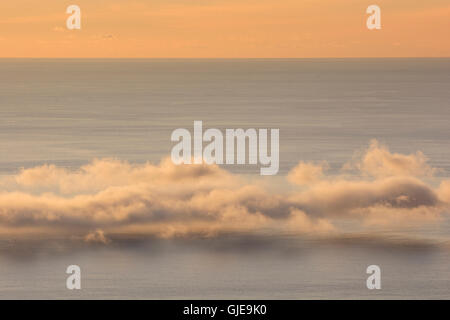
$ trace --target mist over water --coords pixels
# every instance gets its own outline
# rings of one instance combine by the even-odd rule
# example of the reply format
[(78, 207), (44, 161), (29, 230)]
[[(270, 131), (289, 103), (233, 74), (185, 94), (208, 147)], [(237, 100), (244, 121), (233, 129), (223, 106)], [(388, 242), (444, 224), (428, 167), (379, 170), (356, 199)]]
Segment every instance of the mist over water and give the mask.
[[(439, 169), (434, 176), (443, 180), (450, 176), (450, 59), (324, 59), (278, 60), (37, 60), (0, 59), (0, 173), (4, 178), (18, 173), (19, 169), (51, 164), (74, 170), (96, 158), (115, 158), (133, 163), (158, 162), (171, 152), (170, 133), (177, 128), (192, 130), (194, 120), (202, 120), (205, 128), (280, 128), (280, 177), (271, 178), (272, 189), (283, 188), (276, 183), (300, 161), (328, 161), (331, 174), (337, 174), (342, 165), (351, 159), (355, 151), (365, 149), (372, 138), (386, 144), (394, 152), (410, 154), (420, 150), (427, 156), (429, 165)], [(0, 235), (0, 298), (152, 298), (196, 298), (200, 299), (231, 298), (277, 299), (328, 298), (450, 298), (450, 279), (449, 220), (445, 217), (437, 224), (410, 227), (400, 233), (389, 227), (378, 229), (376, 233), (341, 234), (322, 238), (290, 236), (227, 234), (212, 238), (198, 237), (178, 239), (126, 239), (116, 235), (108, 245), (58, 239), (18, 240), (5, 235)], [(72, 292), (65, 288), (66, 266), (77, 263), (82, 269), (82, 291)], [(366, 266), (378, 264), (382, 270), (382, 290), (375, 292), (366, 289)], [(222, 166), (231, 172), (259, 176), (257, 166)], [(344, 231), (353, 228), (344, 221), (340, 224)]]
[[(263, 238), (228, 236), (218, 239), (162, 240), (128, 243), (115, 242), (113, 246), (68, 246), (47, 242), (47, 248), (36, 247), (10, 254), (2, 253), (1, 275), (2, 289), (0, 295), (2, 299), (20, 298), (35, 299), (39, 298), (132, 299), (309, 299), (315, 298), (340, 299), (384, 298), (399, 299), (431, 298), (436, 299), (449, 298), (448, 262), (450, 258), (450, 251), (432, 243), (405, 244), (399, 239), (380, 243), (363, 237), (354, 239), (335, 239), (331, 241), (308, 240), (296, 238)], [(69, 291), (65, 287), (65, 267), (75, 263), (82, 267), (82, 290)], [(368, 291), (365, 285), (367, 266), (376, 263), (382, 267), (382, 291)]]

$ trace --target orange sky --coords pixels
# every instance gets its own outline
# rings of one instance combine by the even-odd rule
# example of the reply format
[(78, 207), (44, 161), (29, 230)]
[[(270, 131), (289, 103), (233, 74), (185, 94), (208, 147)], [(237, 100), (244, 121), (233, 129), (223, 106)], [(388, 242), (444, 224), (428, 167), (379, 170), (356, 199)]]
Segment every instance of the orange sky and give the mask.
[[(2, 0), (0, 4), (0, 57), (197, 57), (225, 57), (234, 58), (245, 57), (266, 58), (307, 57), (450, 57), (450, 2), (446, 0), (320, 0), (94, 0)], [(80, 6), (82, 13), (82, 30), (66, 30), (66, 8), (73, 4)], [(381, 7), (382, 29), (369, 31), (366, 27), (366, 7), (374, 3)]]

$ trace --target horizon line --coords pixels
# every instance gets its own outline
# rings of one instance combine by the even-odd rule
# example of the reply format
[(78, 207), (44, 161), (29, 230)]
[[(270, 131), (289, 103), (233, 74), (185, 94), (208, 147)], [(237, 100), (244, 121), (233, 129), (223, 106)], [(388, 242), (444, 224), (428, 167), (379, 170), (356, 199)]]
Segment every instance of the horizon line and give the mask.
[(446, 59), (450, 58), (450, 56), (391, 56), (371, 57), (367, 57), (363, 56), (361, 57), (345, 56), (347, 57), (0, 57), (0, 59), (67, 59), (80, 59), (78, 60), (87, 59), (109, 59), (114, 60), (124, 59), (133, 60), (131, 59), (140, 60), (148, 59), (163, 60), (198, 60), (202, 59), (207, 60), (271, 60), (288, 60), (311, 59), (379, 59)]

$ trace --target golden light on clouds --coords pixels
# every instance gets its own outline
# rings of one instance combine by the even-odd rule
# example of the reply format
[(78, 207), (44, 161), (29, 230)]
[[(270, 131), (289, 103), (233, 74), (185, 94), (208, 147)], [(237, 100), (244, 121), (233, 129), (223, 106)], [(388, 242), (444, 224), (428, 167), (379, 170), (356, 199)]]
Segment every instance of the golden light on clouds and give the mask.
[(399, 230), (414, 225), (434, 224), (447, 215), (450, 207), (450, 180), (432, 176), (436, 170), (429, 166), (425, 157), (421, 152), (407, 155), (390, 152), (387, 147), (373, 141), (368, 149), (345, 166), (341, 175), (328, 175), (326, 163), (300, 163), (289, 172), (285, 183), (290, 182), (296, 187), (290, 192), (271, 191), (261, 180), (250, 181), (243, 176), (231, 173), (215, 165), (174, 165), (168, 157), (159, 164), (135, 164), (112, 159), (98, 159), (75, 170), (70, 170), (50, 164), (21, 170), (18, 174), (0, 178), (0, 188), (5, 191), (0, 192), (0, 228), (3, 234), (15, 234), (26, 236), (33, 234), (57, 234), (69, 236), (84, 235), (88, 241), (107, 242), (109, 233), (126, 233), (165, 237), (199, 234), (213, 236), (228, 232), (257, 233), (261, 231), (277, 234), (289, 232), (301, 235), (329, 235), (341, 231), (334, 222), (345, 220), (352, 221), (362, 229), (373, 226), (388, 226)]
[[(0, 57), (227, 57), (231, 58), (244, 57), (272, 58), (301, 57), (437, 57), (450, 56), (450, 44), (448, 40), (450, 25), (450, 4), (445, 0), (417, 1), (376, 1), (381, 8), (382, 30), (368, 30), (366, 26), (366, 8), (374, 3), (362, 0), (324, 1), (300, 0), (199, 0), (195, 1), (179, 0), (172, 1), (150, 0), (100, 0), (95, 2), (86, 0), (67, 1), (45, 0), (39, 1), (18, 0), (0, 2)], [(76, 3), (82, 10), (82, 30), (68, 30), (66, 26), (66, 7)]]

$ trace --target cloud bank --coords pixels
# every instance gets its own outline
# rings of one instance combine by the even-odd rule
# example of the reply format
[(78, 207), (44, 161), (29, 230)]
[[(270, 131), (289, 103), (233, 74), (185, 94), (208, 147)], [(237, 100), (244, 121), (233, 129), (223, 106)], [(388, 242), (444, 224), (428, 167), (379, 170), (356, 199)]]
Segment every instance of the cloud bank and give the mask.
[(327, 176), (327, 163), (300, 163), (290, 171), (285, 181), (296, 185), (295, 191), (279, 193), (269, 191), (259, 179), (250, 181), (243, 177), (226, 171), (215, 165), (175, 165), (168, 159), (164, 159), (158, 164), (135, 164), (113, 159), (98, 159), (74, 171), (52, 165), (46, 165), (22, 170), (12, 177), (4, 177), (0, 182), (0, 229), (2, 233), (20, 236), (34, 234), (74, 236), (81, 236), (86, 242), (109, 243), (108, 233), (134, 234), (167, 237), (198, 233), (211, 237), (224, 232), (238, 232), (253, 233), (268, 232), (272, 234), (283, 232), (313, 235), (330, 235), (340, 231), (336, 226), (340, 220), (350, 220), (362, 228), (383, 225), (392, 225), (398, 228), (414, 223), (430, 223), (438, 221), (448, 212), (450, 201), (450, 181), (444, 180), (435, 187), (425, 181), (432, 180), (436, 170), (428, 165), (426, 157), (421, 153), (405, 155), (390, 152), (388, 148), (373, 140), (367, 150), (344, 166), (342, 175)]

